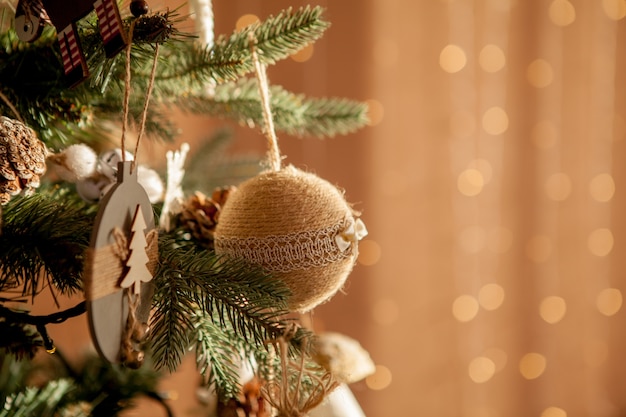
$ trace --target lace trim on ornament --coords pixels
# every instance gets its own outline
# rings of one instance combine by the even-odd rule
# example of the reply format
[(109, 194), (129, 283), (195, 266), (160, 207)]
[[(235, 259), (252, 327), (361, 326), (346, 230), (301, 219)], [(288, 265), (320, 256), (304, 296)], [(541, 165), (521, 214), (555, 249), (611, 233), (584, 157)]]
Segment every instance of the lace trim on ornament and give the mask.
[(234, 237), (217, 239), (215, 243), (216, 251), (237, 259), (243, 259), (260, 265), (269, 271), (276, 272), (287, 272), (300, 269), (307, 269), (315, 267), (321, 267), (349, 257), (353, 255), (353, 251), (340, 248), (337, 242), (337, 238), (341, 232), (347, 229), (352, 225), (354, 221), (346, 221), (324, 229), (260, 238), (251, 237), (243, 238)]

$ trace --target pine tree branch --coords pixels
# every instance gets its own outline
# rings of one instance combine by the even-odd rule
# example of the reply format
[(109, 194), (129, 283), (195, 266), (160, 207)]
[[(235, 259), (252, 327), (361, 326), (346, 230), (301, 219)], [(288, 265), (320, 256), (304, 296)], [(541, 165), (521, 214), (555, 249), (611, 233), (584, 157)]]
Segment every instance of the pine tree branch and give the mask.
[(283, 333), (288, 325), (288, 321), (279, 319), (286, 313), (286, 299), (289, 291), (283, 285), (259, 270), (238, 262), (227, 261), (196, 245), (176, 238), (174, 234), (161, 236), (159, 244), (160, 254), (160, 266), (155, 276), (156, 290), (151, 337), (156, 366), (164, 366), (171, 370), (177, 367), (190, 344), (193, 326), (190, 317), (198, 307), (220, 325), (228, 325), (244, 339), (262, 345), (264, 341), (278, 337)]
[(170, 89), (163, 90), (166, 95), (174, 91), (181, 91), (181, 85), (187, 86), (187, 91), (203, 91), (209, 79), (216, 80), (218, 84), (237, 79), (253, 70), (250, 48), (250, 38), (251, 34), (256, 41), (255, 45), (262, 63), (271, 64), (286, 58), (322, 36), (329, 24), (322, 19), (323, 8), (307, 6), (294, 11), (290, 8), (260, 23), (254, 24), (229, 36), (219, 36), (210, 50), (196, 43), (187, 43), (179, 45), (181, 49), (169, 54), (165, 52), (167, 67), (156, 77), (160, 85), (164, 85), (163, 81), (170, 81), (175, 83)]
[(95, 216), (95, 207), (78, 200), (69, 189), (58, 188), (46, 193), (45, 187), (41, 192), (30, 197), (16, 197), (3, 210), (3, 225), (0, 237), (0, 290), (4, 291), (21, 288), (21, 295), (34, 297), (47, 285), (54, 296), (57, 290), (63, 294), (70, 294), (82, 288), (82, 272), (85, 252), (89, 244), (91, 230)]
[[(271, 107), (276, 129), (296, 136), (330, 137), (340, 134), (347, 134), (355, 131), (363, 127), (368, 123), (367, 112), (367, 104), (344, 99), (327, 98), (317, 99), (291, 93), (278, 86), (270, 86)], [(178, 97), (175, 102), (177, 106), (186, 111), (206, 114), (222, 117), (227, 117), (247, 126), (258, 126), (263, 124), (263, 113), (260, 101), (256, 80), (244, 78), (232, 83), (228, 83), (217, 86), (213, 97), (192, 94)]]
[(52, 417), (59, 403), (69, 394), (75, 389), (75, 385), (68, 379), (58, 379), (60, 380), (51, 381), (42, 388), (29, 387), (22, 391), (9, 395), (5, 400), (5, 404), (0, 405), (0, 417), (16, 417), (29, 416)]

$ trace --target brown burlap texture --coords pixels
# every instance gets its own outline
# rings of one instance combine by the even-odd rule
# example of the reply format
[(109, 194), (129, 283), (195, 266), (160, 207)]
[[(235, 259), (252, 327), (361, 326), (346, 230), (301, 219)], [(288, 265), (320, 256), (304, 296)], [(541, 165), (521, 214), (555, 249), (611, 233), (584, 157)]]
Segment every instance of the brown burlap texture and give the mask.
[(222, 209), (215, 233), (215, 252), (260, 265), (269, 271), (275, 278), (283, 281), (292, 292), (288, 305), (291, 311), (306, 312), (333, 296), (343, 285), (353, 266), (357, 252), (356, 243), (346, 250), (339, 250), (334, 237), (354, 221), (353, 211), (337, 188), (328, 182), (312, 174), (288, 166), (278, 171), (267, 171), (241, 184)]

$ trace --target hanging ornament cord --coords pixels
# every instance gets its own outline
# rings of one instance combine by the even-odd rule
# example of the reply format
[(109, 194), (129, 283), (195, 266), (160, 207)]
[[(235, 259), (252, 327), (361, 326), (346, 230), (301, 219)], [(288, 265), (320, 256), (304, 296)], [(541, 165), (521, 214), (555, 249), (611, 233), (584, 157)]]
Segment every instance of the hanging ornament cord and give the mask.
[(270, 167), (273, 171), (280, 171), (281, 167), (281, 158), (271, 110), (269, 85), (265, 65), (260, 62), (258, 54), (256, 50), (256, 39), (251, 31), (249, 38), (252, 58), (254, 65), (258, 86), (264, 121), (264, 130), (268, 143), (268, 160)]
[[(137, 335), (142, 325), (138, 321), (136, 316), (139, 303), (139, 295), (132, 292), (131, 287), (125, 289), (128, 301), (129, 313), (126, 327), (122, 342), (123, 346), (123, 355), (127, 365), (138, 366), (143, 362), (143, 352), (136, 350), (134, 344), (140, 342), (141, 337)], [(131, 22), (129, 33), (129, 41), (126, 50), (125, 83), (125, 87), (123, 107), (123, 117), (121, 143), (121, 147), (122, 161), (126, 162), (126, 132), (128, 128), (128, 121), (130, 97), (131, 85), (131, 59), (132, 41), (135, 25), (137, 21), (136, 19)], [(134, 161), (136, 162), (140, 143), (144, 132), (147, 118), (147, 113), (150, 99), (152, 94), (158, 61), (159, 43), (156, 43), (154, 56), (149, 81), (146, 92), (141, 117), (138, 135), (133, 156)]]
[(14, 114), (17, 120), (22, 123), (24, 124), (24, 121), (17, 109), (4, 93), (3, 94), (0, 90), (0, 98)]
[[(126, 160), (126, 146), (125, 142), (126, 136), (126, 132), (128, 128), (128, 121), (131, 85), (131, 58), (132, 42), (135, 24), (137, 20), (136, 19), (131, 22), (129, 33), (129, 41), (126, 50), (125, 85), (123, 108), (123, 117), (121, 141), (122, 162)], [(148, 85), (146, 91), (137, 139), (134, 152), (134, 160), (137, 161), (137, 156), (140, 144), (145, 128), (149, 103), (152, 94), (158, 61), (159, 47), (160, 43), (156, 43), (154, 56)]]

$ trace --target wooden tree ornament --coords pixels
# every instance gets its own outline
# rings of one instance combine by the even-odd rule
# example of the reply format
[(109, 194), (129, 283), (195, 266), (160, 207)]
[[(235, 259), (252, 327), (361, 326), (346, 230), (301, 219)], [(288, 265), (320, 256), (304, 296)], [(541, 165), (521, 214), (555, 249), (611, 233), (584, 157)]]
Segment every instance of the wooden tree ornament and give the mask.
[(151, 280), (157, 263), (158, 253), (157, 241), (159, 232), (155, 229), (153, 212), (147, 193), (137, 181), (137, 172), (132, 161), (119, 162), (117, 182), (101, 201), (101, 205), (94, 225), (85, 273), (85, 288), (89, 324), (93, 342), (102, 357), (113, 363), (133, 364), (127, 352), (121, 348), (135, 328), (147, 325), (154, 288), (154, 284)]

